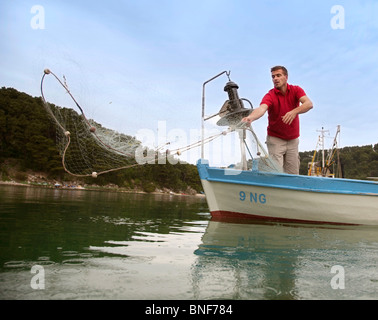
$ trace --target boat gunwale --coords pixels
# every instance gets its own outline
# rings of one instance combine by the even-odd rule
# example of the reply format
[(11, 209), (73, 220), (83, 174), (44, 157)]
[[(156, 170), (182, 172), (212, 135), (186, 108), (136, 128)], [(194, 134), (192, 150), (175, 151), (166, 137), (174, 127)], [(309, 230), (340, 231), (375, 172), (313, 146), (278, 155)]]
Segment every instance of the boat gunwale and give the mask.
[(338, 191), (325, 189), (324, 190), (318, 189), (302, 188), (290, 186), (270, 185), (261, 183), (251, 182), (237, 181), (217, 179), (218, 178), (206, 178), (205, 180), (212, 182), (230, 183), (235, 184), (252, 186), (256, 186), (270, 188), (274, 188), (291, 190), (309, 192), (325, 193), (330, 194), (346, 194), (351, 195), (372, 196), (378, 196), (378, 193), (368, 193), (349, 191), (351, 192), (342, 190)]
[[(371, 186), (378, 186), (378, 183), (374, 181), (356, 180), (351, 179), (331, 178), (296, 175), (281, 173), (275, 173), (247, 170), (242, 170), (226, 168), (210, 167), (207, 160), (199, 159), (197, 166), (207, 171), (205, 175), (203, 171), (199, 170), (200, 174), (200, 178), (212, 182), (228, 183), (252, 186), (256, 186), (270, 188), (274, 188), (307, 192), (325, 193), (330, 194), (351, 195), (370, 196), (374, 197), (378, 196), (378, 193), (348, 190), (339, 190), (327, 188), (322, 189), (318, 186), (310, 187), (299, 187), (286, 184), (272, 184), (257, 182), (252, 180), (240, 179), (236, 179), (236, 177), (242, 175), (251, 175), (251, 178), (256, 177), (266, 177), (270, 176), (275, 178), (284, 178), (293, 179), (298, 178), (307, 182), (311, 180), (318, 183), (323, 181), (329, 185), (331, 183), (340, 183), (357, 184), (355, 183)], [(235, 172), (226, 176), (230, 178), (234, 176), (234, 179), (224, 179), (212, 176), (210, 170), (217, 173), (222, 172)]]

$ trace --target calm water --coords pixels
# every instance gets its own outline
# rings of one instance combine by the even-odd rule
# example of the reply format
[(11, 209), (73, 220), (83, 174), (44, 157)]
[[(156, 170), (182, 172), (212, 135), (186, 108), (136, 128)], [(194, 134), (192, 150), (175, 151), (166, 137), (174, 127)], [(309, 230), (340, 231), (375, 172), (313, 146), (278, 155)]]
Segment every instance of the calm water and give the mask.
[(329, 228), (310, 226), (267, 224), (245, 224), (213, 221), (210, 217), (205, 199), (196, 197), (130, 194), (79, 190), (58, 190), (10, 186), (0, 186), (0, 299), (136, 299), (140, 300), (217, 299), (378, 299), (378, 228)]

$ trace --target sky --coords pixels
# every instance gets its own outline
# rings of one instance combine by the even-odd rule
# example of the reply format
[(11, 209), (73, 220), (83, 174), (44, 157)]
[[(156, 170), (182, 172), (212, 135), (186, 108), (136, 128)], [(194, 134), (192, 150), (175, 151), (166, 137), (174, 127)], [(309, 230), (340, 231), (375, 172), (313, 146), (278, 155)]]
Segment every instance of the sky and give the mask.
[[(315, 106), (308, 113), (300, 115), (301, 133), (299, 149), (303, 151), (314, 150), (322, 127), (326, 130), (325, 147), (329, 148), (340, 124), (339, 147), (378, 144), (378, 103), (376, 98), (378, 66), (378, 0), (312, 0), (308, 1), (290, 0), (227, 0), (112, 0), (103, 2), (83, 0), (48, 1), (2, 0), (0, 4), (0, 87), (11, 87), (34, 96), (41, 96), (40, 83), (44, 68), (48, 68), (60, 78), (64, 76), (71, 91), (89, 117), (107, 127), (139, 138), (144, 142), (158, 146), (171, 141), (171, 147), (184, 146), (199, 139), (201, 134), (202, 90), (204, 82), (224, 71), (230, 71), (230, 78), (239, 85), (239, 97), (249, 99), (256, 108), (265, 94), (273, 87), (269, 69), (276, 65), (285, 65), (289, 72), (288, 83), (301, 86)], [(215, 114), (228, 98), (223, 89), (229, 78), (223, 75), (206, 84), (205, 115)], [(206, 149), (206, 155), (214, 160), (228, 161), (227, 157), (236, 152), (237, 139), (230, 138)], [(72, 102), (66, 99), (58, 85), (49, 79), (45, 94), (47, 100), (57, 105), (75, 108)], [(267, 115), (251, 124), (261, 141), (265, 142), (267, 121)], [(224, 131), (226, 127), (217, 127), (213, 119), (206, 122), (206, 135)], [(198, 149), (182, 159), (194, 163), (201, 154)], [(220, 152), (215, 158), (209, 154)], [(146, 138), (146, 132), (153, 136)]]

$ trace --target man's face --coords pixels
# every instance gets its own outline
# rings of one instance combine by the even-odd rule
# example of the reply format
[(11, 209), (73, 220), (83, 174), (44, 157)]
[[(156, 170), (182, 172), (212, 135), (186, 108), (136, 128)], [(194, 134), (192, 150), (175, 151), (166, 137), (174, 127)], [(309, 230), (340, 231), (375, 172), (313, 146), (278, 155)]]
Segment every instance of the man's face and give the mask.
[(271, 74), (272, 74), (272, 80), (275, 88), (278, 89), (282, 88), (283, 87), (287, 84), (288, 76), (284, 74), (282, 69), (278, 69), (280, 70), (273, 71)]

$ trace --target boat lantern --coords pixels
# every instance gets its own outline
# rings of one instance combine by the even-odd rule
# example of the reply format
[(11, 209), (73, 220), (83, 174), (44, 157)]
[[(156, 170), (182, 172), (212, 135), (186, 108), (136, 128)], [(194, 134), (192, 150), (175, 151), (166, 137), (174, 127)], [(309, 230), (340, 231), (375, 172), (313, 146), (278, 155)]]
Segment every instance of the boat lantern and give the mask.
[(240, 100), (237, 89), (240, 87), (232, 81), (228, 81), (224, 88), (228, 95), (229, 99), (228, 101), (227, 99), (218, 113), (221, 118), (217, 123), (217, 125), (222, 126), (231, 126), (236, 125), (240, 123), (241, 119), (247, 116), (252, 112), (253, 108), (249, 109), (245, 108), (243, 103), (243, 99)]

